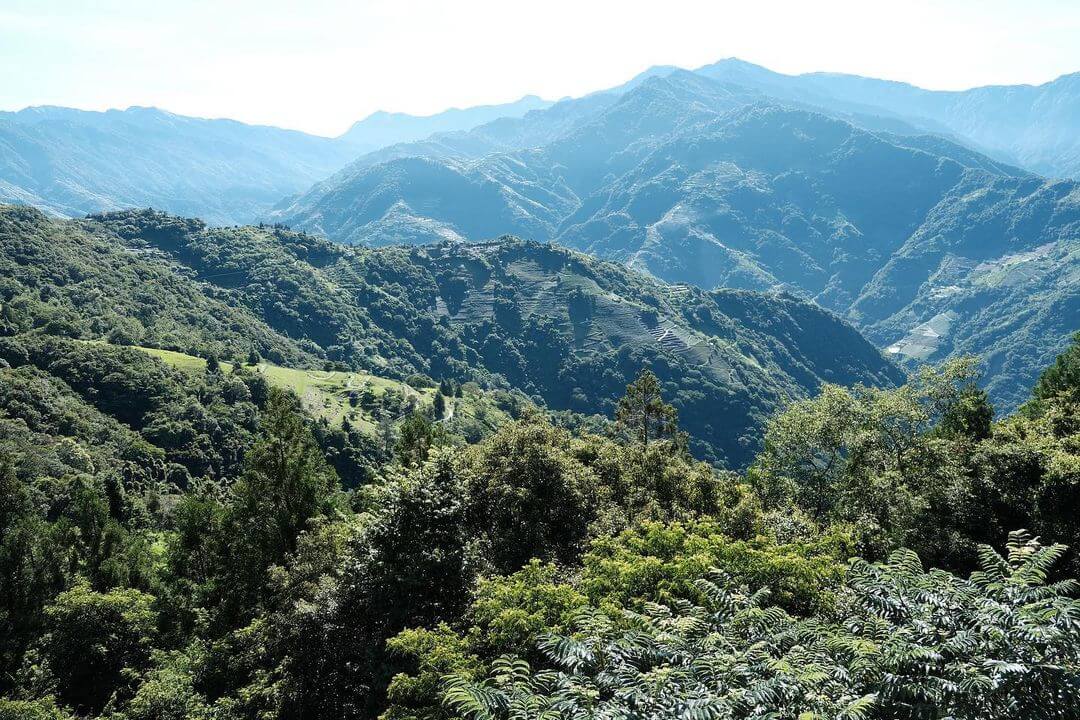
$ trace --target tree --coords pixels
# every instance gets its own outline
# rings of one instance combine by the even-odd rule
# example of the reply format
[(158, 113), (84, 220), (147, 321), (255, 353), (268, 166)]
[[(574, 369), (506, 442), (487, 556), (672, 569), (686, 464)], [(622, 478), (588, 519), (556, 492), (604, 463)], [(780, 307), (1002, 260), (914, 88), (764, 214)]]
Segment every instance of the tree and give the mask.
[(1075, 491), (1080, 484), (1080, 335), (1072, 344), (1043, 374), (1033, 390), (1032, 397), (1017, 413), (994, 424), (990, 437), (976, 446), (971, 463), (975, 468), (969, 527), (971, 533), (986, 541), (997, 542), (1012, 527), (1027, 527), (1045, 538), (1070, 545), (1069, 563), (1072, 573), (1080, 572), (1080, 495)]
[(677, 410), (663, 401), (660, 384), (656, 376), (649, 369), (643, 369), (634, 382), (627, 386), (626, 393), (619, 401), (616, 413), (616, 421), (623, 427), (628, 429), (643, 446), (656, 439), (675, 439), (677, 431)]
[[(400, 464), (407, 469), (421, 466), (427, 459), (432, 448), (445, 442), (445, 433), (441, 426), (434, 424), (420, 412), (413, 412), (400, 426), (398, 439), (394, 446), (394, 454)], [(389, 422), (385, 428), (390, 429)]]
[(7, 453), (0, 453), (0, 531), (6, 530), (17, 520), (29, 512), (31, 508), (30, 493), (23, 483), (17, 477), (13, 463)]
[(336, 580), (319, 583), (313, 596), (302, 602), (290, 602), (266, 631), (270, 642), (283, 648), (282, 680), (266, 690), (271, 702), (282, 704), (276, 717), (333, 720), (376, 717), (382, 691), (389, 678), (385, 641), (407, 627), (422, 626), (458, 618), (468, 601), (468, 590), (474, 580), (466, 521), (467, 491), (457, 469), (459, 461), (452, 449), (433, 450), (428, 461), (382, 488), (382, 508), (361, 531), (346, 541), (346, 555), (335, 567)]
[(209, 720), (214, 716), (203, 697), (194, 688), (194, 679), (189, 668), (183, 666), (175, 667), (171, 664), (148, 672), (145, 679), (127, 706), (122, 716), (124, 720)]
[(62, 541), (67, 539), (34, 510), (30, 490), (18, 478), (6, 455), (0, 451), (0, 693), (8, 684), (8, 680), (17, 668), (28, 644), (41, 631), (44, 620), (43, 610), (47, 604), (64, 586), (67, 580), (66, 573), (74, 554)]
[(643, 522), (615, 536), (596, 538), (583, 556), (576, 586), (596, 602), (636, 609), (649, 602), (700, 601), (702, 597), (694, 585), (695, 580), (718, 567), (736, 586), (769, 587), (771, 603), (797, 615), (827, 614), (836, 605), (838, 589), (844, 578), (852, 548), (848, 539), (840, 532), (822, 533), (820, 537), (781, 544), (762, 533), (742, 541), (734, 539), (727, 528), (712, 518), (683, 523)]
[(469, 470), (470, 522), (475, 532), (486, 539), (485, 558), (498, 572), (515, 572), (532, 558), (553, 559), (565, 563), (573, 562), (586, 538), (590, 525), (607, 495), (595, 475), (569, 452), (570, 436), (540, 418), (504, 424), (492, 437), (469, 449), (467, 455)]
[(268, 403), (261, 421), (260, 435), (245, 457), (243, 476), (235, 485), (225, 527), (225, 543), (231, 548), (226, 571), (240, 587), (223, 588), (225, 602), (241, 615), (250, 615), (266, 581), (266, 570), (296, 550), (297, 538), (315, 516), (326, 508), (339, 484), (337, 476), (326, 460), (305, 420), (296, 397), (277, 388), (271, 388)]
[(849, 446), (862, 419), (857, 398), (847, 389), (834, 385), (825, 385), (817, 397), (792, 404), (782, 413), (771, 419), (766, 428), (763, 450), (752, 469), (751, 476), (759, 493), (769, 506), (778, 506), (790, 499), (818, 518), (824, 517), (838, 500), (840, 487), (846, 476), (848, 458), (854, 454)]
[(377, 436), (380, 452), (389, 457), (394, 445), (394, 429), (389, 419), (385, 414), (381, 414), (378, 420), (377, 429)]
[(1054, 363), (1043, 371), (1036, 383), (1033, 392), (1033, 398), (1026, 410), (1030, 413), (1037, 413), (1047, 401), (1057, 397), (1074, 405), (1080, 405), (1080, 331), (1073, 336), (1070, 346), (1056, 358)]
[(441, 391), (436, 391), (433, 402), (433, 411), (435, 419), (442, 419), (446, 412), (446, 401), (444, 395)]
[(81, 583), (59, 595), (45, 611), (50, 632), (41, 638), (39, 651), (54, 682), (60, 699), (83, 714), (97, 714), (115, 693), (123, 695), (132, 692), (135, 676), (148, 666), (156, 632), (157, 614), (153, 609), (154, 597), (135, 590), (113, 590), (107, 593), (94, 592), (87, 584)]
[(962, 536), (970, 493), (965, 465), (975, 442), (988, 432), (991, 411), (983, 393), (973, 385), (977, 367), (971, 358), (961, 358), (937, 367), (923, 367), (903, 386), (890, 389), (825, 385), (817, 397), (795, 402), (767, 424), (762, 451), (748, 474), (768, 509), (781, 509), (795, 505), (819, 521), (852, 523), (859, 531), (860, 552), (876, 559), (903, 545), (915, 547), (934, 561), (973, 560), (974, 543)]
[(267, 408), (262, 418), (260, 435), (246, 456), (244, 474), (234, 491), (234, 499), (239, 516), (256, 522), (256, 537), (263, 538), (274, 559), (294, 550), (296, 537), (327, 500), (337, 485), (337, 478), (327, 463), (306, 423), (295, 396), (272, 387)]
[(986, 391), (972, 383), (965, 387), (943, 413), (937, 429), (942, 435), (953, 438), (964, 437), (977, 441), (987, 439), (991, 433), (994, 411)]
[(449, 678), (444, 699), (457, 716), (480, 720), (523, 720), (536, 717), (805, 719), (820, 718), (919, 720), (926, 718), (955, 718), (959, 720), (1072, 719), (1080, 714), (1080, 634), (1075, 631), (1080, 602), (1071, 597), (1079, 586), (1073, 580), (1047, 585), (1046, 575), (1065, 550), (1060, 546), (1044, 547), (1022, 532), (1011, 535), (1007, 558), (984, 546), (980, 551), (982, 569), (966, 580), (935, 569), (927, 573), (913, 551), (897, 551), (882, 565), (853, 560), (843, 590), (848, 603), (836, 621), (794, 618), (768, 602), (768, 589), (743, 590), (718, 573), (694, 582), (702, 604), (647, 605), (640, 611), (590, 607), (579, 612), (574, 634), (548, 634), (536, 643), (554, 669), (535, 670), (523, 658), (504, 656), (494, 663), (489, 680), (475, 681), (467, 672)]
[(441, 680), (451, 674), (476, 678), (499, 656), (505, 653), (527, 653), (541, 657), (533, 649), (537, 638), (547, 633), (568, 631), (575, 613), (587, 604), (587, 598), (564, 580), (560, 568), (534, 560), (513, 575), (479, 579), (476, 585), (472, 605), (465, 616), (471, 624), (466, 630), (456, 631), (445, 623), (431, 629), (409, 629), (390, 639), (387, 646), (393, 658), (405, 660), (405, 670), (394, 677), (387, 690), (388, 708), (381, 718), (385, 720), (452, 720), (459, 716), (441, 702)]
[(11, 700), (0, 698), (0, 719), (5, 720), (75, 720), (75, 717), (65, 710), (57, 707), (54, 698), (50, 697), (36, 700)]

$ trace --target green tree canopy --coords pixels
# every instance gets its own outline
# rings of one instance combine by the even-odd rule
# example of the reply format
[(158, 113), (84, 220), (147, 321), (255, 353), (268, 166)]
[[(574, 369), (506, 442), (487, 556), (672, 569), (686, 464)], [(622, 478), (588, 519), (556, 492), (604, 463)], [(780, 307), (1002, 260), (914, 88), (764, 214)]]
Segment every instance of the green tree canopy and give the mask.
[(113, 590), (107, 593), (94, 592), (87, 584), (81, 583), (60, 594), (45, 611), (49, 632), (40, 640), (39, 651), (49, 683), (55, 688), (58, 698), (81, 713), (98, 713), (115, 694), (124, 695), (132, 691), (135, 678), (148, 666), (156, 633), (157, 615), (153, 607), (154, 597), (135, 590)]
[(678, 414), (675, 408), (665, 403), (662, 396), (662, 391), (658, 378), (648, 369), (643, 369), (634, 381), (627, 386), (625, 395), (619, 400), (616, 412), (616, 419), (619, 424), (628, 430), (641, 445), (647, 445), (652, 440), (676, 438), (678, 424)]
[(1080, 639), (1075, 581), (1046, 585), (1047, 572), (1064, 551), (1063, 546), (1043, 546), (1022, 533), (1013, 535), (1006, 558), (985, 547), (980, 551), (982, 568), (965, 580), (940, 571), (926, 572), (914, 552), (898, 551), (883, 565), (854, 560), (845, 585), (846, 609), (839, 621), (800, 620), (769, 604), (766, 589), (746, 593), (719, 575), (696, 582), (704, 604), (651, 605), (614, 616), (591, 608), (581, 612), (573, 635), (548, 635), (537, 643), (548, 659), (536, 670), (526, 661), (507, 656), (494, 664), (490, 679), (478, 682), (464, 674), (448, 681), (445, 697), (449, 708), (473, 720), (513, 720), (537, 717), (671, 717), (729, 719), (888, 718), (899, 720), (954, 718), (961, 720), (1010, 720), (1033, 717), (1067, 720), (1080, 712)]

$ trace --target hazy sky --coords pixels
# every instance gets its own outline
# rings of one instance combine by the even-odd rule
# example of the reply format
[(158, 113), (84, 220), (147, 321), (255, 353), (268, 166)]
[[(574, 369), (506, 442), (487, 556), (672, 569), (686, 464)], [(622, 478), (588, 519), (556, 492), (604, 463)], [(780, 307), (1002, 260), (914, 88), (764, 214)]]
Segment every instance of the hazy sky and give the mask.
[(703, 0), (543, 0), (377, 0), (284, 2), (280, 0), (0, 0), (0, 110), (47, 104), (96, 109), (150, 104), (188, 115), (234, 118), (336, 136), (354, 121), (378, 109), (427, 114), (449, 107), (508, 101), (530, 92), (553, 99), (615, 85), (652, 64), (694, 67), (733, 55), (783, 72), (838, 71), (902, 80), (939, 90), (987, 84), (1040, 83), (1080, 69), (1080, 0), (796, 0)]

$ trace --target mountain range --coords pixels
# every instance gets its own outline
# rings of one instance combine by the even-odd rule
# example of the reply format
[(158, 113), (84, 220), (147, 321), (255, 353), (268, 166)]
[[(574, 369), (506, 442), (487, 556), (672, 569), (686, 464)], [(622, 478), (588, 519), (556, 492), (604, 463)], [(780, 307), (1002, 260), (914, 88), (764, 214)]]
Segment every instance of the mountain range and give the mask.
[(391, 145), (421, 140), (437, 133), (465, 131), (502, 118), (518, 118), (533, 110), (544, 109), (554, 104), (534, 95), (527, 95), (514, 102), (502, 104), (474, 106), (466, 108), (452, 108), (434, 115), (424, 116), (378, 111), (351, 126), (339, 139), (350, 145), (355, 151), (370, 152)]
[(499, 117), (514, 117), (549, 104), (531, 95), (513, 103), (447, 111), (427, 117), (376, 112), (335, 139), (271, 127), (250, 125), (230, 120), (193, 118), (143, 106), (97, 113), (58, 107), (35, 107), (16, 112), (0, 112), (0, 201), (32, 205), (61, 217), (134, 207), (153, 207), (202, 218), (219, 225), (249, 222), (264, 216), (282, 198), (303, 191), (359, 155), (391, 144), (419, 139), (438, 131), (466, 130)]
[(986, 383), (998, 407), (1016, 407), (1039, 370), (1064, 348), (1080, 312), (1077, 233), (1080, 197), (1075, 180), (1044, 178), (1077, 174), (1077, 75), (1042, 85), (980, 88), (962, 92), (936, 92), (892, 82), (835, 74), (784, 75), (733, 58), (690, 71), (672, 67), (653, 67), (619, 86), (551, 104), (531, 95), (511, 104), (452, 110), (427, 118), (377, 112), (334, 139), (228, 121), (186, 118), (150, 109), (88, 113), (57, 108), (38, 108), (0, 116), (0, 198), (67, 215), (148, 205), (222, 225), (264, 219), (347, 243), (372, 247), (489, 241), (506, 234), (552, 242), (620, 263), (669, 283), (790, 293), (844, 317), (901, 365), (974, 352), (985, 360)]
[[(671, 66), (656, 66), (614, 88), (554, 104), (530, 94), (510, 103), (452, 109), (425, 117), (379, 111), (359, 121), (339, 137), (331, 138), (231, 121), (187, 117), (152, 108), (88, 112), (59, 107), (36, 107), (16, 112), (0, 112), (0, 200), (33, 205), (57, 215), (71, 216), (122, 208), (152, 206), (222, 224), (243, 223), (265, 218), (272, 207), (320, 182), (358, 157), (363, 165), (388, 156), (369, 154), (400, 144), (414, 145), (388, 154), (479, 155), (547, 144), (584, 116), (592, 114), (649, 79), (687, 72)], [(902, 83), (834, 73), (786, 75), (733, 58), (695, 69), (696, 75), (740, 87), (742, 92), (824, 112), (872, 129), (909, 134), (943, 134), (997, 159), (1049, 177), (1080, 177), (1080, 74), (1067, 75), (1039, 86), (991, 86), (956, 92), (930, 91)]]
[(1080, 178), (1080, 73), (1072, 73), (1040, 85), (985, 86), (961, 91), (932, 91), (904, 83), (837, 73), (816, 72), (799, 75), (785, 75), (733, 58), (700, 68), (696, 72), (710, 78), (757, 88), (774, 97), (807, 103), (835, 111), (868, 112), (900, 119), (925, 132), (953, 135), (958, 140), (1003, 161), (1013, 163), (1045, 176)]
[(900, 361), (918, 361), (974, 352), (985, 359), (989, 386), (998, 404), (1014, 408), (1040, 368), (1064, 347), (1080, 313), (1077, 255), (1080, 190), (1073, 180), (1048, 180), (980, 153), (943, 136), (923, 134), (894, 120), (848, 107), (842, 118), (802, 103), (784, 103), (748, 87), (706, 79), (700, 72), (655, 73), (624, 92), (561, 102), (546, 111), (365, 156), (274, 213), (277, 220), (345, 242), (370, 245), (480, 239), (506, 232), (555, 242), (636, 267), (668, 282), (794, 292), (846, 317)]

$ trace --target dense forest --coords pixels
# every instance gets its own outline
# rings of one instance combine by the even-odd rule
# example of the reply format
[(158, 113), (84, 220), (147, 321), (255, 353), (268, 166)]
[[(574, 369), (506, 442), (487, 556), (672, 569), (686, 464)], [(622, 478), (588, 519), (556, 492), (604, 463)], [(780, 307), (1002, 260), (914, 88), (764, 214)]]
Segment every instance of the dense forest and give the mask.
[(784, 718), (1072, 718), (1080, 711), (1080, 512), (1080, 337), (1043, 373), (1020, 409), (996, 416), (976, 358), (962, 357), (904, 375), (838, 317), (789, 295), (675, 286), (554, 246), (509, 238), (482, 244), (351, 249), (280, 227), (218, 228), (149, 210), (57, 222), (27, 208), (2, 208), (0, 223), (0, 720), (356, 718), (394, 720), (587, 717)]
[[(533, 7), (515, 3), (160, 3), (0, 2), (0, 59), (29, 71), (0, 86), (0, 720), (1080, 720), (1080, 72), (1038, 85), (965, 85), (1077, 68), (1080, 4), (1050, 0), (959, 15), (951, 3), (924, 3), (887, 14), (875, 8), (654, 3)], [(890, 67), (950, 91), (831, 71), (787, 75), (731, 57), (696, 69), (647, 62), (699, 58), (722, 47), (766, 55), (793, 71), (825, 53), (839, 67)], [(962, 40), (906, 48), (903, 33)], [(608, 87), (626, 62), (645, 70)]]
[(527, 402), (495, 430), (471, 442), (439, 422), (437, 405), (417, 407), (380, 450), (312, 416), (299, 399), (245, 364), (210, 361), (187, 374), (138, 349), (9, 330), (0, 353), (0, 718), (403, 718), (662, 717), (713, 718), (1071, 718), (1080, 712), (1080, 603), (1076, 599), (1080, 541), (1076, 487), (1080, 477), (1080, 338), (1044, 372), (1019, 412), (996, 419), (970, 358), (924, 369), (896, 387), (824, 385), (815, 396), (791, 402), (766, 423), (759, 453), (745, 472), (725, 471), (694, 459), (662, 383), (646, 369), (626, 388), (608, 421), (569, 423)]

